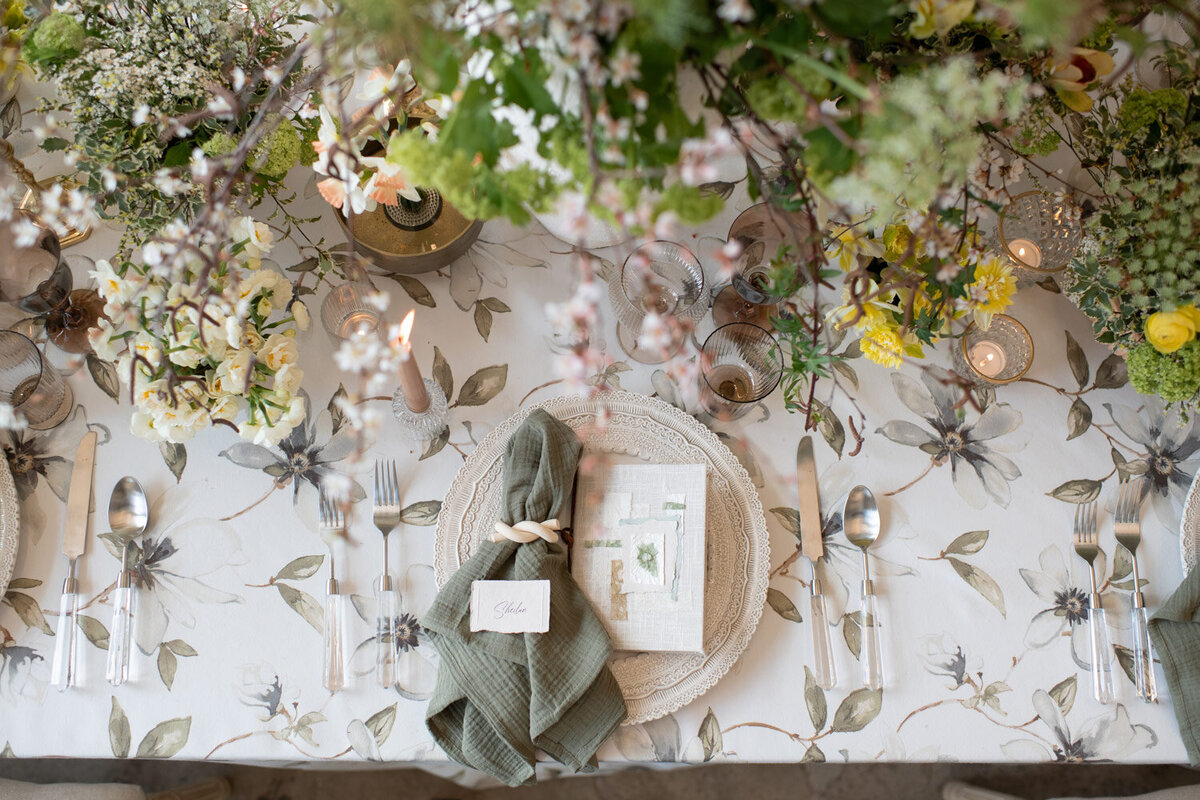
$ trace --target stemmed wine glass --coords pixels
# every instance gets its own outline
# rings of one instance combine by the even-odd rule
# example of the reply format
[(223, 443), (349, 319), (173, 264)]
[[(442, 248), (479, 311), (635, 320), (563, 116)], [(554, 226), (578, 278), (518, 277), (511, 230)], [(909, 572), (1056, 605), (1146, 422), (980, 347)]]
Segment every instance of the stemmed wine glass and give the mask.
[[(665, 362), (682, 346), (686, 333), (681, 321), (697, 322), (707, 310), (707, 305), (701, 301), (704, 294), (704, 274), (698, 259), (685, 246), (669, 241), (654, 241), (637, 248), (625, 261), (618, 274), (610, 277), (609, 284), (610, 299), (617, 318), (618, 341), (626, 354), (639, 363), (653, 364)], [(645, 335), (648, 317), (662, 326), (662, 342), (647, 341), (653, 337)]]
[[(727, 240), (741, 246), (730, 282), (716, 294), (713, 304), (713, 318), (718, 326), (736, 322), (747, 322), (770, 330), (770, 319), (776, 307), (790, 292), (772, 292), (772, 262), (777, 256), (781, 244), (788, 241), (797, 242), (802, 249), (812, 236), (812, 225), (807, 215), (779, 210), (764, 202), (752, 206), (741, 213), (731, 225)], [(796, 257), (804, 258), (800, 252)]]

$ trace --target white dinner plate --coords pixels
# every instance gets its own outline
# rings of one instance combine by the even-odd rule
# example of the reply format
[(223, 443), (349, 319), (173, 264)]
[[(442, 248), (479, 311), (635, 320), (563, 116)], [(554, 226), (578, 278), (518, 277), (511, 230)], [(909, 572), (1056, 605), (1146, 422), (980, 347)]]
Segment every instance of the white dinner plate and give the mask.
[(12, 576), (19, 544), (20, 528), (20, 507), (15, 485), (7, 458), (0, 452), (0, 597), (3, 597)]

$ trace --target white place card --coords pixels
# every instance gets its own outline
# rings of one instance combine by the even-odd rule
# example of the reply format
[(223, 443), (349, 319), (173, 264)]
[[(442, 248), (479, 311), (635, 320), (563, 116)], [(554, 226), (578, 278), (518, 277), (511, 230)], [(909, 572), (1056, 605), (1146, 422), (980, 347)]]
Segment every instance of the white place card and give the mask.
[(472, 581), (470, 613), (470, 628), (472, 632), (487, 630), (505, 633), (543, 633), (549, 630), (550, 584), (548, 580), (519, 581)]

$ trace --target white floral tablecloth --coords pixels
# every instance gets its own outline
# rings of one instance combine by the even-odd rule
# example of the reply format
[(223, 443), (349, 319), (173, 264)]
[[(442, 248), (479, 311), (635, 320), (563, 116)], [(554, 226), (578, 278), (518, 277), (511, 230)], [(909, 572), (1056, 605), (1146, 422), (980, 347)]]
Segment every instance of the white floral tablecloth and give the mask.
[[(1021, 292), (1012, 311), (1033, 332), (1037, 355), (1027, 381), (999, 388), (984, 412), (952, 409), (957, 398), (910, 366), (895, 373), (857, 359), (850, 362), (865, 427), (861, 449), (845, 425), (857, 413), (843, 396), (831, 401), (840, 422), (817, 437), (829, 559), (822, 566), (833, 622), (841, 686), (825, 693), (811, 685), (806, 563), (797, 559), (794, 455), (803, 420), (785, 413), (779, 391), (741, 422), (717, 427), (759, 487), (771, 534), (773, 571), (768, 606), (745, 657), (709, 694), (667, 718), (622, 730), (601, 751), (603, 761), (1003, 760), (1185, 761), (1169, 701), (1150, 706), (1136, 699), (1128, 673), (1130, 564), (1110, 533), (1118, 464), (1152, 476), (1140, 568), (1154, 609), (1182, 579), (1177, 530), (1182, 496), (1199, 462), (1200, 429), (1161, 412), (1123, 384), (1123, 373), (1091, 337), (1087, 321), (1061, 296), (1034, 286)], [(11, 434), (4, 447), (22, 499), (22, 537), (15, 576), (0, 608), (0, 756), (148, 757), (332, 764), (372, 759), (447, 766), (422, 723), (438, 660), (415, 621), (433, 594), (433, 530), (443, 494), (475, 442), (517, 409), (563, 391), (552, 366), (557, 349), (543, 306), (568, 297), (574, 273), (569, 248), (535, 225), (523, 231), (490, 222), (471, 251), (442, 274), (378, 281), (391, 292), (393, 318), (416, 306), (415, 352), (425, 375), (436, 375), (454, 404), (448, 433), (423, 454), (404, 446), (394, 423), (386, 426), (372, 454), (398, 459), (407, 524), (393, 535), (392, 570), (402, 571), (413, 680), (390, 692), (374, 684), (372, 579), (379, 573), (379, 536), (369, 524), (369, 499), (339, 568), (354, 596), (355, 684), (332, 697), (320, 687), (320, 657), (326, 550), (315, 532), (315, 481), (341, 464), (351, 445), (328, 406), (340, 383), (328, 337), (316, 328), (300, 342), (311, 409), (309, 424), (275, 449), (242, 444), (230, 430), (210, 430), (180, 450), (165, 452), (128, 432), (129, 405), (84, 364), (69, 378), (79, 407), (53, 432)], [(75, 446), (88, 427), (99, 431), (94, 532), (79, 572), (85, 607), (84, 684), (61, 695), (48, 686), (57, 598), (66, 567), (60, 548), (65, 494)], [(152, 525), (138, 556), (141, 593), (134, 681), (114, 690), (102, 678), (111, 608), (106, 593), (118, 573), (115, 550), (105, 538), (107, 494), (124, 473), (138, 476), (152, 497)], [(886, 528), (872, 558), (885, 624), (886, 687), (881, 695), (857, 688), (859, 554), (840, 537), (840, 505), (848, 488), (861, 481), (880, 495)], [(1071, 502), (1099, 492), (1103, 510), (1100, 571), (1110, 615), (1118, 704), (1104, 707), (1091, 700), (1087, 668), (1086, 567), (1070, 550)], [(660, 370), (626, 362), (609, 321), (605, 336), (615, 363), (596, 380), (680, 403), (680, 389)], [(716, 246), (745, 200), (699, 231), (679, 237), (703, 257)], [(103, 228), (72, 251), (104, 258), (119, 235)], [(327, 211), (317, 231), (337, 240), (337, 227)], [(930, 360), (950, 363), (945, 344)], [(600, 253), (619, 264), (620, 248)]]

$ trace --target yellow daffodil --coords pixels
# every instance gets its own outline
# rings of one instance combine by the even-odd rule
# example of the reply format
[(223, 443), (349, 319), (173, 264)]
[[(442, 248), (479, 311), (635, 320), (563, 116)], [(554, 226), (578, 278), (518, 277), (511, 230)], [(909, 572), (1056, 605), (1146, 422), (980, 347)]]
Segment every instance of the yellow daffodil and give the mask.
[(921, 39), (929, 38), (935, 34), (944, 35), (971, 15), (975, 6), (975, 0), (918, 0), (911, 6), (916, 15), (909, 28), (909, 32), (914, 38)]
[(846, 225), (837, 235), (833, 237), (825, 252), (830, 263), (836, 263), (844, 271), (849, 272), (858, 268), (858, 259), (860, 255), (867, 258), (883, 256), (883, 248), (876, 242), (868, 237), (858, 228)]
[(1161, 353), (1173, 353), (1185, 344), (1195, 339), (1200, 326), (1200, 311), (1194, 306), (1185, 306), (1172, 311), (1157, 312), (1149, 316), (1145, 322), (1144, 331), (1147, 339), (1154, 348)]
[(1017, 290), (1016, 280), (1010, 266), (997, 257), (993, 256), (976, 263), (973, 282), (966, 287), (969, 306), (974, 315), (975, 321), (984, 330), (990, 326), (992, 316), (1005, 310), (1009, 305)]
[[(895, 310), (890, 302), (895, 295), (891, 293), (875, 297), (863, 303), (860, 311), (858, 306), (851, 302), (849, 284), (843, 284), (842, 293), (843, 305), (833, 308), (828, 314), (827, 318), (833, 320), (839, 329), (852, 325), (861, 331), (877, 323), (886, 313)], [(868, 283), (866, 295), (875, 295), (879, 288), (877, 283), (871, 279)]]
[(894, 369), (899, 367), (903, 363), (904, 343), (897, 330), (885, 323), (875, 325), (865, 331), (860, 340), (860, 348), (864, 356), (869, 360), (879, 365)]
[(1053, 63), (1048, 81), (1050, 86), (1055, 89), (1060, 99), (1072, 110), (1082, 113), (1090, 111), (1093, 105), (1093, 99), (1085, 93), (1097, 84), (1101, 78), (1112, 73), (1115, 68), (1115, 63), (1111, 55), (1105, 52), (1076, 47)]

